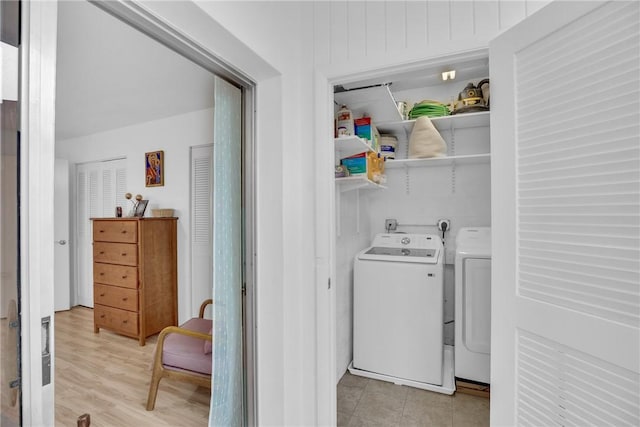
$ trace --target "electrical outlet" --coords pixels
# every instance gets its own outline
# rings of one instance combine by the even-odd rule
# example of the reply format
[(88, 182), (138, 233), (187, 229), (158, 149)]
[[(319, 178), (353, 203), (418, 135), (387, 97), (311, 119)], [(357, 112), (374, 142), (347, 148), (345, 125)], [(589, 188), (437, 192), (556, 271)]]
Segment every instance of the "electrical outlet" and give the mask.
[(449, 231), (451, 226), (450, 221), (451, 220), (445, 219), (439, 219), (437, 223), (437, 226), (439, 230), (445, 232), (445, 231)]
[(385, 219), (385, 228), (386, 232), (393, 231), (394, 231), (398, 228), (397, 227), (398, 224), (396, 219)]

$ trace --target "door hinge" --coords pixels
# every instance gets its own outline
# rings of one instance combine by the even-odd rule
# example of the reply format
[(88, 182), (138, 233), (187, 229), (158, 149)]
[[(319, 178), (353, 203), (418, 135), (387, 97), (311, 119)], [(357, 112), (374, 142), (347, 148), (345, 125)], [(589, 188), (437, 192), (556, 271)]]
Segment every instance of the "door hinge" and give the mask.
[(331, 278), (328, 278), (328, 289), (331, 289)]
[(14, 321), (10, 321), (8, 325), (10, 329), (11, 328), (18, 328), (19, 326), (19, 321), (17, 320), (12, 320)]
[(19, 378), (14, 380), (9, 383), (9, 388), (13, 389), (16, 388), (20, 388), (21, 384), (21, 382)]

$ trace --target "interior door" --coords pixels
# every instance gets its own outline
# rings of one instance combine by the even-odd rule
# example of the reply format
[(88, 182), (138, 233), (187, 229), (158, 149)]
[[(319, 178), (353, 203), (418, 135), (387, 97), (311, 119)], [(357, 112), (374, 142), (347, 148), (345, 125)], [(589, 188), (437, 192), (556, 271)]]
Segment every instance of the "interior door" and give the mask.
[[(191, 148), (191, 258), (191, 282), (192, 286), (191, 305), (191, 310), (197, 310), (201, 303), (205, 300), (212, 297), (213, 268), (213, 150), (213, 144)], [(211, 315), (209, 306), (207, 308), (207, 316)]]
[(54, 311), (70, 310), (70, 266), (69, 233), (69, 168), (68, 161), (63, 159), (56, 159), (55, 164), (55, 177), (54, 184), (55, 188), (54, 201), (54, 266), (55, 270), (54, 281)]
[(93, 307), (93, 261), (92, 228), (91, 218), (102, 217), (114, 217), (116, 205), (122, 207), (123, 215), (127, 215), (131, 206), (126, 204), (125, 195), (127, 182), (126, 171), (126, 160), (122, 159), (91, 162), (76, 166), (76, 191), (77, 195), (75, 203), (76, 255), (75, 259), (77, 283), (77, 304), (88, 307)]
[(493, 269), (492, 273), (491, 418), (492, 425), (639, 425), (640, 355), (640, 239), (639, 235), (640, 113), (639, 2), (553, 2), (490, 43), (491, 94), (492, 196)]

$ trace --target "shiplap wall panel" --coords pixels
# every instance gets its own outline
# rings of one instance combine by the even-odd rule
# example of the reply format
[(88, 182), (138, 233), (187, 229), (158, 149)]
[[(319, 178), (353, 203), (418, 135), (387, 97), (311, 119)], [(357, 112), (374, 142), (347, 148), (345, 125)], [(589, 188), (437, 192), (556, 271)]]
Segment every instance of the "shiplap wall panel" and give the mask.
[(476, 35), (497, 35), (500, 29), (499, 10), (499, 1), (476, 1), (474, 4), (474, 29)]
[(428, 29), (425, 24), (427, 17), (428, 8), (426, 2), (407, 2), (406, 7), (406, 12), (407, 20), (406, 24), (407, 44), (407, 48), (412, 49), (417, 49), (426, 46), (428, 43)]
[(452, 39), (458, 40), (472, 38), (475, 34), (474, 2), (470, 1), (457, 1), (450, 3), (450, 15), (451, 35)]
[(449, 2), (428, 2), (428, 17), (426, 24), (428, 29), (429, 41), (429, 45), (434, 45), (438, 43), (449, 41), (451, 37), (450, 20), (450, 7)]
[(348, 24), (346, 29), (348, 45), (348, 53), (350, 59), (355, 59), (362, 58), (366, 56), (367, 43), (366, 38), (367, 29), (366, 22), (366, 6), (365, 2), (357, 1), (359, 2), (349, 2), (346, 9)]
[(348, 23), (348, 19), (346, 11), (346, 4), (342, 2), (329, 2), (330, 14), (329, 28), (330, 36), (330, 53), (332, 62), (337, 62), (349, 60), (349, 33), (347, 27)]
[(407, 32), (406, 6), (406, 2), (397, 2), (397, 4), (392, 4), (389, 2), (385, 2), (385, 8), (386, 24), (384, 30), (386, 33), (386, 52), (397, 52), (406, 49)]
[(406, 1), (335, 1), (331, 2), (315, 1), (314, 6), (314, 57), (317, 65), (337, 64), (349, 61), (390, 56), (396, 57), (403, 52), (418, 52), (453, 41), (473, 40), (477, 36), (492, 36), (520, 21), (549, 2), (549, 0), (534, 1), (502, 0), (480, 0)]
[(367, 48), (366, 52), (368, 56), (378, 55), (386, 49), (386, 30), (385, 32), (386, 20), (385, 14), (386, 8), (386, 4), (383, 2), (366, 2), (366, 28)]
[[(451, 1), (411, 1), (317, 2), (314, 8), (316, 59), (316, 64), (339, 63), (368, 56), (390, 55), (406, 50), (417, 51), (454, 40), (467, 40), (479, 35), (494, 35), (518, 22), (550, 1), (513, 1), (509, 0), (493, 1)], [(362, 18), (359, 11), (363, 11)]]
[(313, 52), (316, 64), (327, 64), (331, 62), (331, 32), (327, 29), (331, 29), (331, 9), (329, 3), (325, 2), (315, 2), (313, 10), (314, 51)]

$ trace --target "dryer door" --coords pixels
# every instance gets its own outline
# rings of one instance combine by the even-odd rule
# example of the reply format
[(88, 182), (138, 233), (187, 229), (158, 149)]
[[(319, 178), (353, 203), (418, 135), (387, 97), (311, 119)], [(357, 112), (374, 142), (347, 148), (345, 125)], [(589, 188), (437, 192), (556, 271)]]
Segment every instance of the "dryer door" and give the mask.
[(465, 346), (472, 352), (490, 354), (491, 308), (491, 259), (476, 259), (470, 258), (465, 260), (464, 268), (463, 295), (464, 316), (463, 331), (463, 341)]

